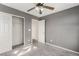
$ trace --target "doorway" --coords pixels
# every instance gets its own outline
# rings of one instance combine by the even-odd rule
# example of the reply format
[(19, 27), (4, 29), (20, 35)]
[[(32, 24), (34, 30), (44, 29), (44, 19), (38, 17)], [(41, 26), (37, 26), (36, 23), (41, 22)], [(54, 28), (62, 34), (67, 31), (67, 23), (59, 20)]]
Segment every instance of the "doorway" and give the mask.
[(24, 19), (19, 17), (13, 16), (12, 17), (12, 48), (14, 48), (24, 45)]
[(45, 20), (39, 20), (41, 21), (33, 19), (32, 20), (32, 41), (31, 39), (32, 43), (38, 42), (45, 43)]
[(38, 28), (39, 26), (38, 31), (38, 41), (42, 43), (45, 43), (45, 20), (41, 20), (40, 19), (39, 24)]

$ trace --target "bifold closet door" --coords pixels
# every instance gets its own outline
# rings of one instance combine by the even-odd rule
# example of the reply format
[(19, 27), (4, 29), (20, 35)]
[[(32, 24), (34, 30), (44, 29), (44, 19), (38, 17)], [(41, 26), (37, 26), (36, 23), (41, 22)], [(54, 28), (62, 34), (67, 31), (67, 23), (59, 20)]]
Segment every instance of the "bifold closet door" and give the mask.
[(23, 30), (22, 32), (22, 20), (24, 20), (18, 17), (13, 16), (12, 19), (13, 23), (12, 21), (13, 25), (13, 30), (12, 39), (13, 37), (12, 42), (12, 46), (16, 46), (17, 45), (25, 43), (23, 41), (24, 39), (22, 37), (23, 32), (22, 34)]
[(0, 13), (0, 53), (2, 53), (8, 51), (12, 49), (12, 16), (8, 14), (2, 13)]

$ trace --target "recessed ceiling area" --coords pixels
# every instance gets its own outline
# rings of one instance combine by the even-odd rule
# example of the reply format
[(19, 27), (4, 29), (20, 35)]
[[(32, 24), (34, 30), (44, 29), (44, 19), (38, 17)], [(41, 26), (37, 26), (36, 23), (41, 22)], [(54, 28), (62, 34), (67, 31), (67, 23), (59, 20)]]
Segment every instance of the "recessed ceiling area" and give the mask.
[(50, 6), (56, 8), (53, 10), (45, 9), (44, 7), (43, 12), (42, 14), (38, 14), (40, 13), (35, 9), (29, 12), (27, 12), (27, 10), (35, 6), (37, 4), (35, 3), (2, 3), (2, 4), (15, 9), (19, 10), (32, 15), (39, 17), (41, 17), (52, 14), (63, 10), (71, 8), (75, 6), (79, 5), (79, 3), (45, 3), (46, 6)]

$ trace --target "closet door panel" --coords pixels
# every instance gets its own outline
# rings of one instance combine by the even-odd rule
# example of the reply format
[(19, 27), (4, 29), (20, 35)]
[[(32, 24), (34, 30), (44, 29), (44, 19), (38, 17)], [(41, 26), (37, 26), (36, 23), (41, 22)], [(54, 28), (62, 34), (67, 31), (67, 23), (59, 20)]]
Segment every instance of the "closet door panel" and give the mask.
[(22, 19), (18, 17), (12, 17), (13, 23), (13, 37), (12, 42), (12, 46), (16, 46), (21, 44), (24, 43), (22, 37)]
[(0, 13), (0, 53), (8, 51), (12, 49), (12, 16), (8, 14), (2, 13)]

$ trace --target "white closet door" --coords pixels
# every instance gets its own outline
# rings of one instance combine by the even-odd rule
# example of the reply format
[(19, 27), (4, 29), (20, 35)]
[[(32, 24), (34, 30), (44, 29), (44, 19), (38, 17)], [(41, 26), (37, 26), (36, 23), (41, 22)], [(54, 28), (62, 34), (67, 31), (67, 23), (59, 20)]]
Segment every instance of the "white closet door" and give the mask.
[(13, 37), (12, 42), (12, 46), (14, 46), (24, 43), (22, 37), (22, 19), (18, 17), (12, 17), (13, 21)]
[(40, 22), (39, 20), (39, 28), (38, 37), (39, 37), (38, 41), (44, 43), (45, 43), (45, 20), (41, 20)]
[(0, 53), (5, 52), (12, 49), (12, 16), (8, 14), (2, 13), (0, 13)]

